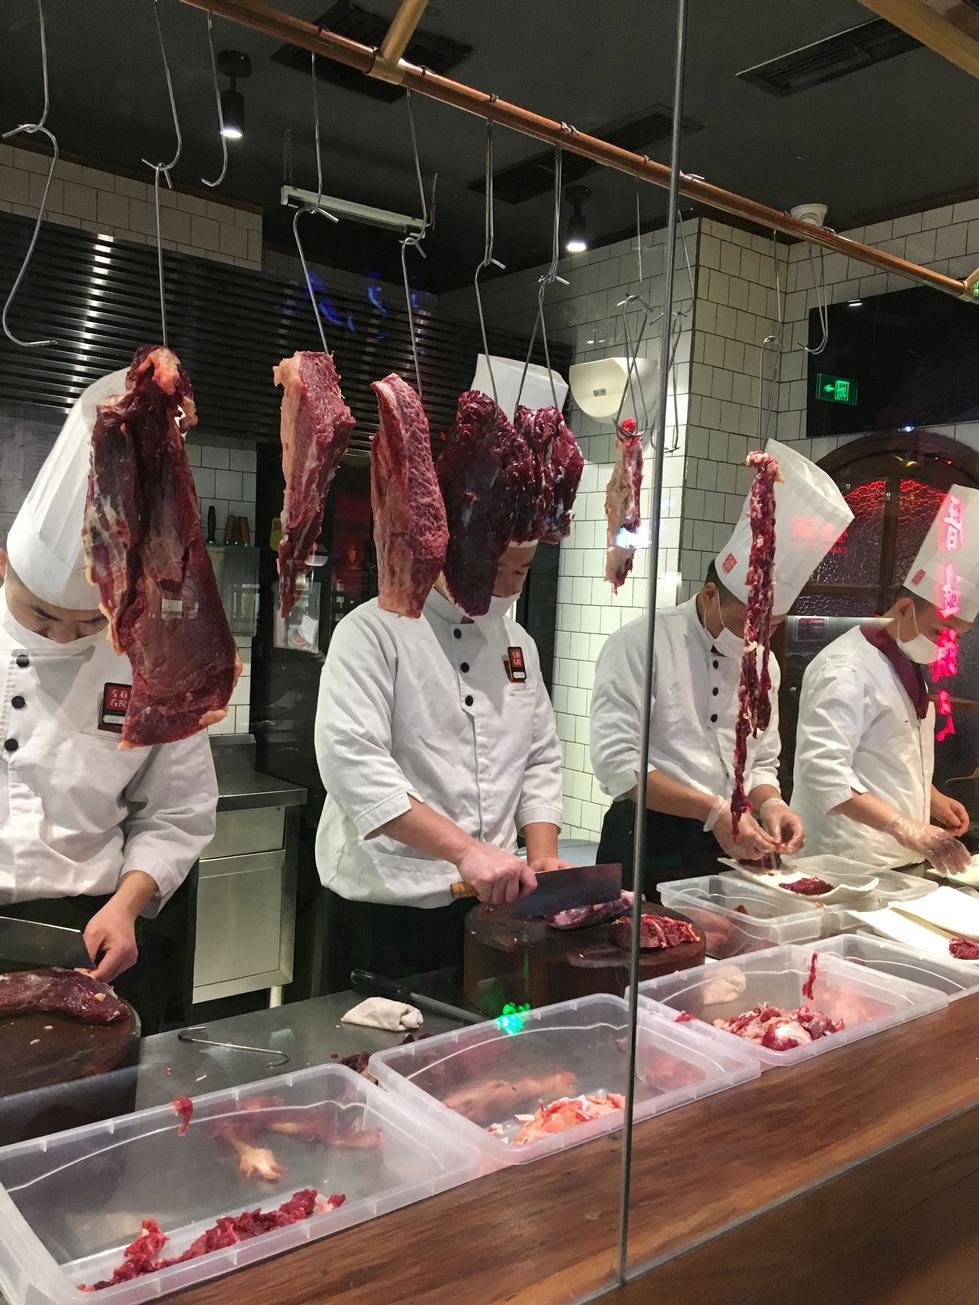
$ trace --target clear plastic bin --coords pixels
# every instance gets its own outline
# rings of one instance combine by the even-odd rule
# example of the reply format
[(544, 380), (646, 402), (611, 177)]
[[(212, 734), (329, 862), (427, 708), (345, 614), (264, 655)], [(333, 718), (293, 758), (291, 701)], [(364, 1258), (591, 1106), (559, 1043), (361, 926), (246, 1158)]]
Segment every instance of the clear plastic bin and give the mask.
[[(539, 1105), (566, 1096), (626, 1091), (628, 1006), (620, 997), (595, 995), (515, 1015), (375, 1054), (369, 1066), (379, 1083), (440, 1129), (449, 1129), (481, 1151), (488, 1169), (531, 1161), (617, 1130), (622, 1122), (621, 1110), (528, 1144), (514, 1145), (511, 1140), (522, 1125), (514, 1116), (532, 1116)], [(735, 1045), (707, 1044), (702, 1038), (690, 1035), (670, 1017), (646, 1010), (639, 1011), (636, 1120), (642, 1120), (758, 1076), (758, 1064)], [(502, 1131), (490, 1133), (489, 1125), (503, 1125)]]
[(901, 944), (866, 934), (858, 933), (841, 935), (819, 942), (815, 948), (822, 954), (835, 954), (852, 963), (925, 986), (944, 994), (950, 1002), (979, 990), (979, 966), (958, 964), (950, 958), (945, 960), (925, 955)]
[[(134, 1305), (263, 1259), (401, 1207), (470, 1179), (479, 1169), (477, 1153), (434, 1127), (427, 1112), (414, 1111), (343, 1066), (327, 1065), (194, 1099), (194, 1117), (185, 1136), (178, 1137), (179, 1118), (169, 1105), (0, 1150), (0, 1289), (10, 1305), (76, 1305), (83, 1299), (105, 1300), (106, 1305)], [(83, 1298), (78, 1286), (108, 1279), (147, 1218), (156, 1219), (169, 1240), (160, 1255), (177, 1256), (219, 1217), (259, 1209), (269, 1212), (306, 1187), (316, 1189), (322, 1198), (343, 1193), (346, 1203), (335, 1209)], [(274, 1180), (243, 1177), (235, 1150), (214, 1131), (235, 1115), (280, 1124), (318, 1120), (333, 1136), (366, 1129), (376, 1134), (369, 1147), (314, 1141), (261, 1128), (253, 1144), (271, 1149), (286, 1173)], [(253, 1114), (244, 1104), (271, 1097), (280, 1101)]]
[(765, 889), (735, 875), (719, 874), (664, 883), (657, 886), (663, 905), (685, 915), (705, 932), (708, 955), (716, 959), (724, 959), (779, 945), (815, 940), (820, 936), (823, 912), (807, 901), (781, 891)]
[[(698, 1027), (723, 1043), (736, 1042), (766, 1068), (792, 1065), (947, 1006), (947, 997), (931, 988), (866, 969), (830, 953), (819, 953), (812, 1000), (803, 999), (802, 988), (809, 976), (813, 948), (800, 945), (775, 948), (698, 970), (663, 976), (639, 986), (640, 1000), (674, 1017), (685, 1011), (704, 1023)], [(712, 1026), (715, 1019), (726, 1019), (751, 1009), (763, 1002), (793, 1010), (804, 1003), (835, 1019), (844, 1018), (845, 1029), (787, 1051), (773, 1051)]]

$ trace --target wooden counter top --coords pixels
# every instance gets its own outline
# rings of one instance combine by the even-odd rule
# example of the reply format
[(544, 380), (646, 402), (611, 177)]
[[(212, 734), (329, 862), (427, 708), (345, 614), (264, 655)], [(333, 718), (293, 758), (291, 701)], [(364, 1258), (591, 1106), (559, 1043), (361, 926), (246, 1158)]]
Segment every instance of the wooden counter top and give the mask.
[[(631, 1264), (649, 1275), (615, 1293), (616, 1300), (684, 1305), (765, 1305), (879, 1302), (923, 1305), (932, 1299), (932, 1279), (922, 1276), (923, 1225), (945, 1246), (942, 1288), (933, 1299), (947, 1305), (974, 1280), (976, 1260), (971, 1228), (979, 1228), (979, 998), (972, 995), (935, 1014), (789, 1069), (768, 1071), (759, 1080), (636, 1126), (631, 1221)], [(617, 1136), (572, 1149), (557, 1157), (504, 1171), (178, 1296), (183, 1305), (268, 1305), (432, 1303), (566, 1305), (612, 1284), (621, 1146)], [(889, 1268), (903, 1262), (910, 1274), (913, 1255), (917, 1295), (873, 1294)]]

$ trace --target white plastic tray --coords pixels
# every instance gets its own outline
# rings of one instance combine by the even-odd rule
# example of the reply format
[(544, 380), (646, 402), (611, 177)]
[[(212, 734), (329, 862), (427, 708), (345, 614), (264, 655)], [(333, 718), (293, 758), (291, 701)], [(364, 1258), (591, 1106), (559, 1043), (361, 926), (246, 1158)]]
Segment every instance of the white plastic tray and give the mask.
[[(327, 1065), (196, 1098), (193, 1120), (185, 1137), (177, 1137), (178, 1118), (170, 1106), (159, 1108), (0, 1149), (0, 1289), (10, 1305), (76, 1305), (87, 1299), (110, 1305), (133, 1305), (197, 1283), (347, 1228), (468, 1180), (478, 1171), (478, 1156), (462, 1143), (433, 1127), (427, 1112), (413, 1111), (343, 1066)], [(108, 1279), (147, 1218), (155, 1218), (170, 1239), (162, 1255), (178, 1255), (219, 1217), (256, 1209), (271, 1210), (303, 1188), (315, 1188), (322, 1197), (344, 1193), (347, 1201), (337, 1209), (88, 1296), (78, 1292), (79, 1285)], [(269, 1145), (287, 1173), (276, 1182), (242, 1178), (232, 1150), (212, 1137), (213, 1124), (253, 1097), (279, 1097), (288, 1107), (325, 1108), (332, 1118), (381, 1133), (377, 1149), (342, 1148), (264, 1132), (258, 1145)]]
[(844, 1018), (845, 1029), (787, 1051), (773, 1051), (714, 1027), (712, 1020), (729, 1018), (765, 1002), (792, 1009), (804, 1002), (800, 991), (809, 974), (813, 948), (800, 945), (770, 949), (698, 970), (666, 975), (639, 985), (640, 1000), (675, 1017), (685, 1011), (703, 1022), (698, 1027), (723, 1043), (737, 1042), (765, 1068), (787, 1067), (947, 1006), (946, 996), (932, 989), (860, 967), (829, 953), (820, 953), (813, 997), (807, 1004), (835, 1019)]
[(842, 935), (818, 942), (816, 949), (821, 953), (833, 953), (852, 963), (925, 986), (944, 994), (950, 1002), (979, 990), (979, 965), (957, 963), (951, 958), (945, 960), (924, 954), (906, 946), (870, 935), (858, 933)]
[[(369, 1067), (380, 1083), (440, 1130), (450, 1131), (481, 1151), (488, 1169), (532, 1161), (621, 1128), (621, 1111), (519, 1147), (506, 1140), (520, 1128), (513, 1116), (532, 1112), (558, 1097), (603, 1092), (626, 1092), (628, 1007), (624, 1000), (610, 995), (595, 995), (500, 1019), (373, 1055)], [(638, 1030), (636, 1120), (642, 1120), (758, 1076), (758, 1064), (737, 1045), (710, 1044), (676, 1024), (671, 1016), (641, 1009)], [(503, 1135), (488, 1132), (489, 1124), (505, 1124)], [(562, 1072), (572, 1077), (574, 1084), (555, 1078)]]
[[(705, 932), (708, 954), (716, 959), (724, 959), (779, 945), (815, 940), (820, 936), (824, 912), (807, 900), (786, 892), (761, 887), (737, 875), (719, 874), (658, 884), (662, 904), (685, 915)], [(745, 914), (737, 907), (745, 907)]]

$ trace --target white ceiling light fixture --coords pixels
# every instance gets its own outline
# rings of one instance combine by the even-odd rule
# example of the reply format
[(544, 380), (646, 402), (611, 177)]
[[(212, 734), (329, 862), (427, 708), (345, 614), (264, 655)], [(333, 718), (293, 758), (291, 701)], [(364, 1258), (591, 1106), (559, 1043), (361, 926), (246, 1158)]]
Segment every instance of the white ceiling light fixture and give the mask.
[(237, 79), (247, 79), (251, 70), (251, 59), (247, 54), (233, 50), (222, 50), (218, 56), (218, 71), (229, 78), (230, 84), (220, 95), (222, 123), (221, 134), (228, 140), (242, 140), (245, 129), (245, 109), (243, 96), (237, 87)]
[(570, 254), (579, 254), (587, 251), (589, 247), (587, 224), (581, 207), (591, 194), (589, 187), (575, 185), (567, 188), (565, 197), (572, 205), (572, 213), (568, 223), (565, 241), (565, 251)]
[[(322, 195), (319, 200), (322, 207), (340, 218), (399, 232), (403, 234), (422, 234), (425, 225), (422, 219), (332, 196)], [(315, 192), (290, 186), (281, 186), (280, 201), (283, 206), (295, 207), (315, 204), (318, 198)]]

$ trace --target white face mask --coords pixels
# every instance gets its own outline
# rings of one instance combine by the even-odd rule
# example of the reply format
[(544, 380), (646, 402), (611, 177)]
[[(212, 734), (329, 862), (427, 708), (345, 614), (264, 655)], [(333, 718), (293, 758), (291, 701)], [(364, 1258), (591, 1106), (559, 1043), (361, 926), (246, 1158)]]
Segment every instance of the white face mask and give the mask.
[(713, 644), (722, 655), (736, 659), (742, 658), (744, 649), (744, 639), (736, 634), (725, 626), (721, 612), (720, 599), (717, 595), (718, 615), (721, 625), (721, 629), (718, 635), (713, 638)]
[(904, 641), (896, 637), (895, 641), (902, 652), (912, 661), (921, 665), (928, 665), (934, 662), (939, 654), (939, 646), (926, 636), (922, 635), (918, 630), (915, 609), (912, 607), (912, 615), (916, 633), (912, 640)]
[(488, 609), (484, 614), (472, 617), (473, 621), (477, 623), (496, 619), (501, 619), (506, 616), (519, 595), (502, 596), (492, 595), (490, 601)]

